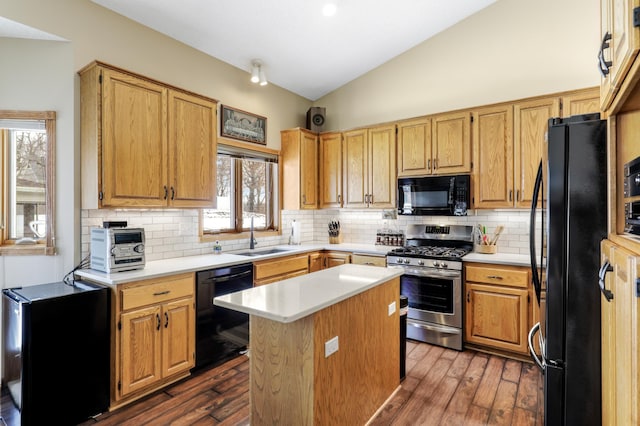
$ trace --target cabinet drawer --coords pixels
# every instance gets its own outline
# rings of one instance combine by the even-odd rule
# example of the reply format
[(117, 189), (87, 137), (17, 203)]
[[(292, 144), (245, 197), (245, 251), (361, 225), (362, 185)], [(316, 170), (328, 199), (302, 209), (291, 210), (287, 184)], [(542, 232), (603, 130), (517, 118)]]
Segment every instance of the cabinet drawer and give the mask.
[(527, 288), (529, 285), (529, 270), (524, 267), (502, 266), (489, 265), (481, 266), (475, 266), (467, 265), (465, 268), (465, 281), (470, 282), (484, 283), (516, 287)]
[(254, 281), (254, 286), (258, 286), (272, 283), (283, 280), (300, 276), (308, 274), (306, 270), (295, 271), (290, 273), (274, 276), (269, 277)]
[(254, 279), (255, 281), (274, 276), (287, 274), (292, 272), (304, 270), (306, 272), (308, 272), (309, 261), (308, 254), (294, 256), (283, 258), (279, 258), (262, 261), (254, 263)]
[(142, 281), (130, 284), (121, 290), (121, 302), (123, 311), (143, 306), (150, 305), (184, 297), (194, 296), (194, 275), (190, 273), (180, 275), (157, 279)]
[(356, 264), (371, 265), (375, 266), (386, 267), (386, 256), (373, 256), (367, 255), (353, 254), (351, 259), (351, 263)]

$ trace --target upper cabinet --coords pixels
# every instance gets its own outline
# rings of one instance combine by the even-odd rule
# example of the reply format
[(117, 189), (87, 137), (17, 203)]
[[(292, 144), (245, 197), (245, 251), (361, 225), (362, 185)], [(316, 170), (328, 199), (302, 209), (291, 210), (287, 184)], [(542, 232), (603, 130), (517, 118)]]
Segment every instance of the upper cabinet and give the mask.
[(342, 207), (342, 133), (338, 132), (333, 132), (329, 133), (322, 133), (319, 137), (320, 175), (319, 196), (320, 208), (337, 208)]
[(600, 92), (598, 87), (582, 90), (567, 94), (562, 96), (561, 100), (562, 106), (562, 117), (568, 117), (583, 114), (600, 112)]
[(598, 56), (601, 75), (601, 110), (615, 109), (615, 105), (611, 104), (622, 86), (640, 47), (640, 36), (637, 22), (634, 18), (634, 11), (640, 4), (639, 0), (601, 0), (601, 44)]
[(432, 173), (431, 165), (432, 167), (431, 118), (422, 118), (398, 123), (397, 132), (397, 157), (398, 177), (427, 175)]
[(471, 113), (468, 111), (449, 113), (436, 115), (432, 117), (432, 156), (431, 169), (433, 174), (442, 174), (467, 173), (471, 172)]
[(300, 128), (281, 131), (281, 150), (283, 194), (283, 210), (314, 209), (318, 208), (318, 138), (316, 133)]
[(94, 63), (81, 71), (81, 139), (82, 175), (82, 207), (91, 209), (109, 207), (215, 207), (216, 129), (217, 103), (213, 100), (188, 93), (131, 73), (98, 63)]
[(396, 140), (395, 125), (388, 125), (344, 132), (343, 151), (343, 206), (350, 208), (395, 208), (396, 192)]
[(514, 107), (514, 188), (513, 207), (520, 208), (531, 208), (532, 197), (539, 164), (542, 159), (546, 159), (546, 143), (549, 118), (560, 116), (560, 101), (558, 97), (551, 97), (516, 103)]
[(514, 167), (513, 132), (513, 106), (509, 104), (496, 107), (488, 107), (474, 111), (473, 118), (474, 174), (474, 208), (495, 208), (514, 207), (514, 178), (513, 171)]

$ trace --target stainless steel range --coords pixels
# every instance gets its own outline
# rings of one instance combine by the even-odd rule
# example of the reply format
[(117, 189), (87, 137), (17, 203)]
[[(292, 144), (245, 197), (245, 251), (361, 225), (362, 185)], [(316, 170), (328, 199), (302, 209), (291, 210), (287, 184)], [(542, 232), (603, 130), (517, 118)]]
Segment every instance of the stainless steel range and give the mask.
[(393, 268), (402, 268), (404, 272), (400, 279), (401, 286), (400, 293), (408, 298), (409, 307), (407, 318), (407, 337), (413, 339), (462, 351), (463, 326), (462, 301), (462, 257), (473, 249), (473, 227), (458, 225), (408, 225), (406, 232), (405, 246), (391, 251), (387, 253), (387, 266)]

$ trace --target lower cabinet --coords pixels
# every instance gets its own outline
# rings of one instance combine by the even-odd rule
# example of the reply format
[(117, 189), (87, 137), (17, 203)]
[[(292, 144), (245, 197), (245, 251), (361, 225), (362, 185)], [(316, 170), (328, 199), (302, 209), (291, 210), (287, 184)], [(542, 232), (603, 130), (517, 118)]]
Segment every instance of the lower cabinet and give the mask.
[(281, 257), (254, 262), (254, 286), (262, 285), (290, 278), (307, 274), (309, 271), (309, 254), (304, 254)]
[(483, 264), (465, 265), (466, 316), (465, 327), (465, 342), (473, 346), (488, 349), (495, 349), (521, 355), (529, 354), (527, 340), (531, 320), (530, 273), (529, 268), (521, 267)]
[(134, 282), (118, 285), (117, 314), (118, 322), (117, 326), (116, 353), (115, 399), (119, 401), (131, 397), (144, 395), (189, 374), (189, 370), (195, 365), (195, 321), (194, 276), (192, 272), (168, 277)]
[(340, 265), (351, 263), (352, 254), (348, 252), (326, 251), (322, 251), (309, 254), (309, 273), (314, 272)]
[(640, 396), (640, 300), (637, 289), (640, 284), (640, 257), (608, 240), (603, 240), (601, 247), (601, 260), (603, 265), (610, 264), (605, 280), (605, 289), (611, 292), (612, 297), (609, 301), (601, 295), (602, 365), (602, 425), (640, 425), (640, 407), (638, 403)]
[(375, 266), (386, 267), (386, 255), (374, 255), (356, 254), (351, 255), (351, 263), (356, 264)]

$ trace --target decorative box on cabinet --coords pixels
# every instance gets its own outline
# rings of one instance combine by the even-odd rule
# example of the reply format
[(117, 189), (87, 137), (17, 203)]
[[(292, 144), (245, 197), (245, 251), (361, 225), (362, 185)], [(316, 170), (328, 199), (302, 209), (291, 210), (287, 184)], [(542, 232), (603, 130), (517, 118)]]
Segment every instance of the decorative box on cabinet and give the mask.
[(283, 197), (283, 209), (288, 210), (311, 209), (318, 209), (318, 137), (316, 133), (300, 128), (281, 131), (281, 161)]
[(105, 64), (94, 62), (80, 71), (81, 105), (82, 208), (90, 209), (109, 207), (183, 207), (188, 208), (215, 207), (216, 129), (217, 102)]

